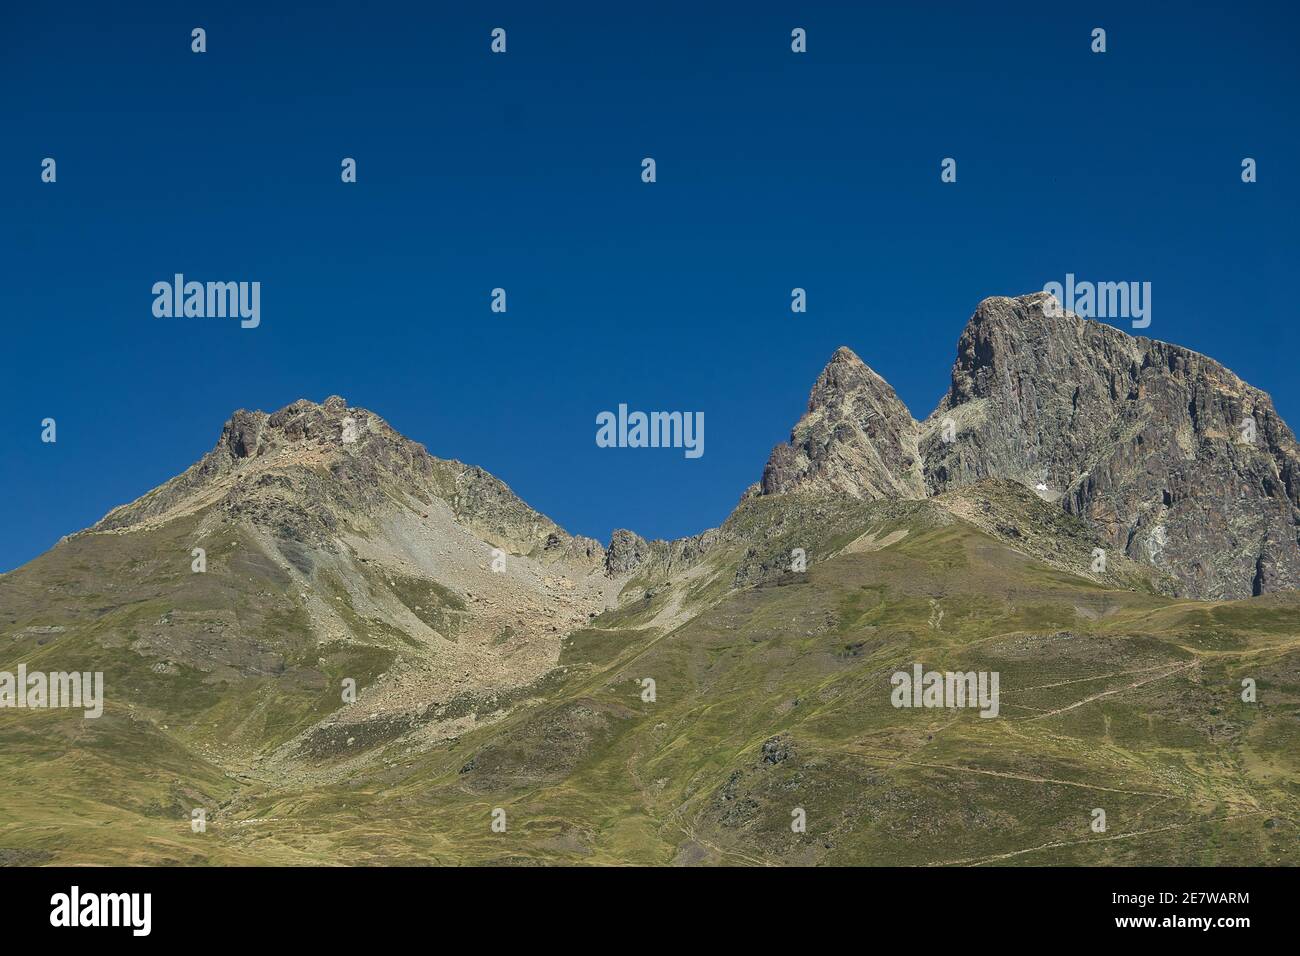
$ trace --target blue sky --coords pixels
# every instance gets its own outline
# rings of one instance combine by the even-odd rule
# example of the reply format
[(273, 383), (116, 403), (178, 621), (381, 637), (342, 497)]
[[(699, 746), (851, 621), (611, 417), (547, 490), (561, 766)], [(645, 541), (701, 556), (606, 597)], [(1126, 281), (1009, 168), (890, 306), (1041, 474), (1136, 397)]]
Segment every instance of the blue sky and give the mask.
[[(0, 292), (5, 346), (0, 364), (0, 570), (11, 569), (184, 469), (212, 447), (230, 411), (340, 395), (381, 415), (434, 454), (482, 465), (570, 531), (605, 539), (616, 526), (670, 538), (720, 523), (803, 410), (811, 383), (838, 345), (847, 345), (892, 383), (917, 418), (928, 414), (945, 390), (959, 332), (981, 297), (1033, 291), (1064, 277), (1152, 282), (1152, 335), (1209, 353), (1273, 396), (1284, 418), (1300, 424), (1297, 376), (1297, 17), (1290, 5), (1013, 3), (989, 4), (471, 4), (208, 4), (184, 3), (9, 5), (0, 28)], [(695, 461), (674, 450), (596, 448), (595, 415), (622, 402), (634, 409), (704, 411), (707, 451)], [(191, 279), (261, 281), (262, 324), (153, 317), (151, 286), (179, 271)], [(505, 27), (509, 52), (492, 56), (488, 33)], [(358, 159), (358, 183), (340, 183), (342, 157)], [(792, 287), (808, 289), (808, 313), (790, 313)], [(809, 53), (790, 53), (790, 30), (807, 29)], [(207, 29), (208, 53), (190, 53), (192, 27)], [(488, 310), (493, 287), (507, 289), (508, 313)], [(958, 160), (958, 182), (940, 183), (942, 158)], [(1240, 182), (1245, 156), (1258, 159), (1258, 183)], [(1090, 31), (1107, 29), (1107, 53), (1090, 53)], [(658, 183), (640, 182), (644, 156), (657, 159)], [(58, 443), (39, 441), (44, 417), (57, 419)], [(40, 182), (40, 161), (57, 159), (58, 182)]]

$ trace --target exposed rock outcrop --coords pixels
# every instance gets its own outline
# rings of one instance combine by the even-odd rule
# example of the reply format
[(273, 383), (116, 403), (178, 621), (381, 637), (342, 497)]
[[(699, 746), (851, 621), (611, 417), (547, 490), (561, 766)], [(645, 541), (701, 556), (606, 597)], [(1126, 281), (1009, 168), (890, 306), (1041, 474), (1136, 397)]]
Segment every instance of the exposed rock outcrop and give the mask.
[[(1233, 598), (1300, 586), (1300, 462), (1295, 439), (1265, 393), (1248, 385), (1220, 363), (1188, 349), (1141, 337), (1055, 308), (1050, 296), (1042, 293), (1016, 298), (990, 298), (981, 303), (961, 336), (949, 391), (924, 427), (921, 444), (928, 490), (938, 492), (987, 477), (1011, 478), (1034, 487), (1092, 525), (1115, 549), (1173, 575), (1186, 595), (1208, 599)], [(944, 441), (945, 420), (952, 440)]]
[[(130, 504), (114, 509), (90, 531), (118, 530), (218, 503), (230, 517), (247, 519), (274, 532), (288, 519), (290, 537), (325, 544), (343, 526), (359, 516), (375, 516), (394, 504), (424, 512), (435, 499), (443, 501), (459, 523), (512, 553), (529, 554), (560, 550), (567, 554), (590, 551), (590, 541), (577, 542), (549, 519), (527, 506), (502, 482), (484, 469), (431, 456), (421, 444), (404, 438), (375, 413), (351, 407), (337, 395), (319, 404), (301, 399), (273, 413), (239, 410), (232, 415), (213, 450), (182, 474)], [(598, 564), (604, 553), (590, 557)]]
[(698, 535), (678, 539), (649, 541), (626, 529), (613, 531), (610, 544), (605, 553), (605, 571), (612, 577), (633, 573), (653, 573), (658, 576), (667, 577), (691, 567), (697, 562), (716, 544), (724, 538), (720, 529), (710, 529)]
[(850, 494), (863, 499), (924, 497), (992, 478), (1013, 479), (1086, 521), (1113, 549), (1173, 577), (1181, 594), (1204, 599), (1237, 598), (1300, 586), (1300, 457), (1294, 437), (1265, 393), (1248, 385), (1218, 362), (1185, 348), (1145, 338), (1057, 309), (1049, 294), (1039, 293), (1016, 298), (994, 297), (982, 301), (961, 335), (948, 391), (933, 414), (918, 426), (888, 385), (844, 347), (838, 350), (813, 388), (808, 407), (787, 444), (775, 448), (763, 473), (762, 495), (801, 491)]
[(777, 494), (811, 488), (820, 491), (846, 493), (867, 499), (890, 497), (919, 498), (926, 494), (917, 449), (917, 426), (907, 409), (887, 382), (861, 361), (850, 349), (841, 347), (813, 385), (806, 412), (795, 426), (788, 442), (775, 447), (763, 472), (762, 494)]

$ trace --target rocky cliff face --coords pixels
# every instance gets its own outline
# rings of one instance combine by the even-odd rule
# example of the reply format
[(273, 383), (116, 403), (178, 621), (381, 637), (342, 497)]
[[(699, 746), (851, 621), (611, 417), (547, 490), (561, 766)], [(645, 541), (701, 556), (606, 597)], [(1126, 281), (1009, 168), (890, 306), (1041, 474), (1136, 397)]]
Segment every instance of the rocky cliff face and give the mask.
[(839, 350), (814, 387), (808, 410), (787, 443), (774, 450), (763, 476), (762, 494), (802, 490), (847, 493), (866, 498), (933, 496), (989, 478), (1014, 479), (1088, 522), (1117, 551), (1171, 575), (1184, 595), (1212, 600), (1300, 587), (1300, 458), (1295, 439), (1266, 394), (1250, 386), (1220, 364), (1188, 349), (1141, 337), (1055, 309), (1050, 296), (1041, 293), (1015, 298), (993, 297), (981, 303), (960, 338), (949, 391), (925, 423), (915, 423), (886, 383), (846, 349)]
[(1055, 309), (1050, 296), (1042, 293), (1018, 298), (992, 298), (982, 302), (961, 336), (949, 391), (924, 427), (921, 443), (927, 488), (935, 493), (985, 477), (1012, 478), (1035, 487), (1093, 525), (1115, 549), (1175, 576), (1186, 595), (1202, 598), (1234, 598), (1300, 586), (1300, 461), (1295, 440), (1266, 394), (1250, 386), (1216, 361), (1181, 347), (1141, 337)]
[(711, 548), (724, 539), (719, 529), (711, 529), (698, 535), (669, 541), (661, 540), (648, 541), (635, 533), (624, 528), (613, 531), (610, 544), (605, 553), (605, 568), (610, 577), (620, 577), (634, 572), (641, 573), (651, 572), (664, 577), (669, 577), (693, 565), (706, 555)]
[(806, 412), (793, 429), (789, 442), (775, 447), (765, 468), (761, 484), (762, 493), (770, 495), (811, 488), (822, 491), (845, 493), (866, 499), (924, 497), (925, 490), (917, 447), (917, 425), (890, 385), (847, 348), (840, 348), (820, 375), (811, 392)]

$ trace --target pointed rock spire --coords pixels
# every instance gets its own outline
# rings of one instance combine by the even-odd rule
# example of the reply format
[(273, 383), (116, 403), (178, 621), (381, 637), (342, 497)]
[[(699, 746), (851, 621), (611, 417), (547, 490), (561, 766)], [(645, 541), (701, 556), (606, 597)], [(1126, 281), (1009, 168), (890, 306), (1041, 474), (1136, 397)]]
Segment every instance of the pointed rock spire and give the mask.
[(917, 425), (890, 385), (846, 347), (838, 348), (812, 388), (806, 412), (792, 430), (790, 441), (775, 447), (764, 470), (761, 486), (763, 495), (802, 490), (845, 493), (868, 499), (888, 497), (916, 498), (925, 496), (917, 447)]

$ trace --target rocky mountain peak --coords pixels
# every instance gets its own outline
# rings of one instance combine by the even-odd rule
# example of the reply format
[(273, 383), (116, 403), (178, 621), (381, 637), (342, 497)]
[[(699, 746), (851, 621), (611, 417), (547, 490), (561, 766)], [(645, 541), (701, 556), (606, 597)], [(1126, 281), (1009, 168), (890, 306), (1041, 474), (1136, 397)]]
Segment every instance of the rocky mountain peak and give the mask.
[(924, 425), (920, 444), (927, 490), (934, 494), (990, 477), (1015, 479), (1090, 522), (1117, 551), (1155, 566), (1179, 580), (1186, 595), (1209, 598), (1241, 597), (1280, 587), (1300, 587), (1300, 497), (1295, 476), (1300, 473), (1294, 438), (1267, 396), (1212, 359), (1182, 347), (1143, 337), (1054, 308), (1050, 295), (1039, 293), (1015, 298), (995, 297), (982, 301), (961, 335), (948, 393)]
[(589, 542), (571, 538), (552, 521), (527, 506), (504, 483), (483, 469), (431, 456), (422, 445), (403, 437), (375, 412), (350, 406), (337, 394), (320, 403), (300, 399), (272, 413), (239, 409), (227, 421), (214, 448), (185, 472), (133, 502), (110, 511), (91, 531), (124, 530), (216, 506), (231, 519), (241, 520), (327, 548), (342, 528), (365, 529), (379, 524), (396, 511), (425, 515), (435, 501), (442, 501), (457, 521), (488, 541), (518, 553), (589, 550)]
[(402, 437), (377, 415), (364, 409), (350, 408), (342, 397), (335, 395), (318, 404), (302, 398), (270, 414), (258, 411), (237, 410), (226, 423), (214, 453), (226, 452), (232, 462), (281, 454), (291, 450), (302, 452), (309, 448), (341, 450), (344, 445), (379, 441), (397, 447), (408, 446), (412, 456), (424, 448)]
[(768, 495), (800, 490), (841, 492), (868, 499), (887, 497), (920, 497), (924, 495), (917, 445), (917, 425), (890, 385), (846, 346), (836, 351), (812, 387), (805, 413), (794, 427), (789, 441), (774, 448), (763, 474), (761, 492)]
[(1265, 393), (1248, 385), (1221, 364), (1186, 348), (1143, 337), (1062, 310), (1047, 292), (1015, 297), (991, 297), (981, 302), (961, 333), (947, 393), (927, 421), (917, 425), (889, 385), (847, 348), (838, 349), (813, 386), (807, 409), (787, 441), (774, 449), (763, 472), (761, 495), (801, 491), (844, 493), (863, 498), (925, 498), (988, 479), (1012, 479), (1087, 522), (1116, 552), (1155, 567), (1177, 581), (1182, 594), (1200, 598), (1227, 599), (1300, 586), (1300, 457), (1294, 437)]

